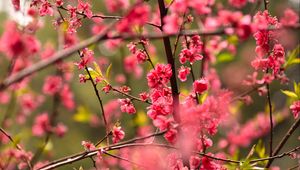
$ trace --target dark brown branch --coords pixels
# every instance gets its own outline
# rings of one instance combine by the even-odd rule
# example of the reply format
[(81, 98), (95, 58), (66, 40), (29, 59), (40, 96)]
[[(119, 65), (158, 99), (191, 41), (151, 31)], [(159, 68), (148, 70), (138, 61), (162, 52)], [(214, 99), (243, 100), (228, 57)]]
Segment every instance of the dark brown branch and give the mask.
[(251, 160), (250, 163), (253, 163), (263, 161), (269, 160), (270, 161), (275, 159), (285, 157), (283, 156), (288, 156), (294, 152), (298, 151), (299, 149), (300, 151), (300, 146), (297, 146), (297, 147), (291, 150), (275, 156), (264, 158)]
[(270, 149), (269, 154), (270, 157), (273, 156), (273, 133), (274, 135), (273, 128), (273, 110), (271, 98), (270, 93), (270, 88), (269, 84), (266, 84), (267, 90), (267, 97), (269, 112), (270, 129), (270, 134), (269, 149)]
[[(118, 20), (116, 21), (123, 19), (124, 17), (119, 16), (115, 16), (103, 15), (95, 14), (97, 15), (93, 15), (92, 18), (98, 18), (105, 19)], [(156, 25), (156, 24), (150, 22), (146, 22), (146, 24), (153, 26), (157, 28), (158, 28), (162, 27), (160, 25)], [(75, 13), (82, 16), (85, 18), (87, 18), (86, 14), (78, 12)], [(58, 9), (62, 9), (63, 10), (68, 11), (68, 9), (62, 6), (58, 7)]]
[[(175, 150), (179, 149), (175, 147), (170, 145), (163, 144), (143, 143), (132, 143), (139, 140), (141, 140), (146, 139), (154, 136), (158, 136), (164, 134), (165, 132), (163, 131), (161, 132), (152, 134), (144, 137), (136, 138), (113, 145), (102, 148), (95, 150), (84, 152), (74, 155), (66, 157), (62, 159), (57, 160), (50, 163), (39, 169), (41, 170), (45, 170), (52, 169), (68, 164), (90, 157), (95, 156), (98, 152), (99, 151), (106, 151), (115, 150), (127, 147), (147, 147), (145, 146), (154, 147), (160, 147), (172, 149), (177, 149)], [(296, 147), (296, 148), (282, 154), (271, 157), (264, 158), (251, 160), (250, 163), (253, 163), (268, 160), (280, 158), (291, 154), (291, 153), (296, 151), (300, 149), (300, 146)], [(245, 161), (240, 161), (228, 159), (225, 159), (211, 156), (204, 153), (194, 151), (193, 153), (210, 158), (211, 159), (225, 162), (230, 163), (235, 163), (237, 164), (242, 163)]]
[[(300, 118), (298, 118), (290, 128), (288, 131), (277, 146), (272, 154), (275, 155), (277, 155), (285, 144), (289, 138), (298, 127), (299, 127), (300, 123)], [(266, 167), (267, 168), (269, 168), (272, 163), (274, 159), (270, 159), (267, 164)]]
[(130, 98), (130, 99), (138, 101), (149, 104), (153, 104), (149, 101), (147, 99), (146, 101), (142, 100), (139, 98), (131, 95), (123, 92), (120, 90), (116, 88), (112, 87), (112, 90), (121, 94), (125, 96)]
[[(180, 122), (180, 117), (177, 111), (179, 108), (179, 93), (177, 84), (176, 73), (175, 61), (172, 52), (172, 50), (169, 36), (165, 36), (167, 37), (163, 37), (163, 39), (164, 47), (168, 64), (170, 64), (172, 71), (172, 75), (170, 80), (171, 84), (171, 88), (173, 100), (173, 105), (174, 111), (173, 116), (175, 120), (175, 121)], [(167, 10), (165, 7), (164, 0), (158, 0), (160, 14), (161, 22), (161, 26), (162, 24), (161, 31), (163, 26), (164, 21), (163, 21), (165, 16), (167, 15)]]

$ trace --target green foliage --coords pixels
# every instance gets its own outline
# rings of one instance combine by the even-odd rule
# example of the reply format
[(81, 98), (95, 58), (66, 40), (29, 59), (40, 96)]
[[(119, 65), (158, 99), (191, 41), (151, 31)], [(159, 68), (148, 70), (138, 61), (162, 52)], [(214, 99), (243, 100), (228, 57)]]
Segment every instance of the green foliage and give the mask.
[(77, 107), (77, 111), (73, 117), (74, 120), (78, 122), (85, 123), (89, 122), (91, 118), (91, 114), (92, 115), (90, 111), (86, 106), (80, 105)]
[(217, 63), (221, 63), (228, 62), (232, 61), (234, 58), (234, 57), (231, 53), (227, 52), (224, 52), (220, 53), (217, 57)]
[(286, 69), (291, 66), (295, 64), (300, 64), (299, 51), (300, 53), (300, 45), (298, 45), (295, 49), (289, 52), (287, 56), (287, 60), (285, 64), (284, 63), (284, 68)]
[(282, 94), (283, 93), (294, 101), (295, 100), (299, 100), (300, 98), (300, 83), (298, 83), (294, 82), (294, 91), (285, 90), (281, 90)]

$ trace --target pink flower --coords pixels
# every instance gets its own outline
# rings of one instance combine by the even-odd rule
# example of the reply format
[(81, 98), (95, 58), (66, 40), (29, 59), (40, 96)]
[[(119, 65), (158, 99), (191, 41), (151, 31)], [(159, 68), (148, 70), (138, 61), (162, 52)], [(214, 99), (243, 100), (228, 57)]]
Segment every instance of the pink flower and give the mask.
[(170, 65), (169, 64), (167, 65), (161, 64), (157, 64), (155, 68), (156, 69), (151, 70), (147, 75), (148, 85), (150, 88), (154, 88), (162, 86), (167, 84), (169, 81), (172, 75), (172, 70)]
[(189, 61), (192, 65), (195, 61), (199, 60), (202, 60), (203, 58), (203, 56), (202, 55), (198, 53), (198, 49), (193, 48), (191, 49), (183, 48), (185, 49), (182, 49), (180, 54), (179, 55), (179, 60), (181, 64), (183, 64), (187, 61)]
[(20, 10), (20, 0), (11, 0), (15, 10), (18, 11)]
[(64, 4), (63, 0), (56, 0), (55, 4), (57, 5), (55, 6), (59, 6), (58, 7), (63, 5)]
[(205, 78), (201, 78), (203, 79), (197, 80), (193, 83), (194, 91), (196, 93), (202, 94), (202, 93), (208, 89), (208, 82)]
[(247, 0), (229, 0), (230, 5), (237, 8), (241, 8), (245, 6), (247, 2)]
[(284, 16), (280, 19), (280, 23), (285, 26), (296, 26), (298, 24), (299, 20), (299, 15), (291, 9), (289, 8), (284, 11)]
[(76, 18), (77, 14), (76, 15), (77, 9), (77, 8), (70, 5), (67, 6), (68, 12), (70, 14), (70, 18)]
[(53, 10), (51, 5), (48, 1), (44, 1), (39, 10), (40, 16), (43, 16), (48, 15), (53, 16), (54, 11)]
[(54, 130), (55, 134), (59, 137), (63, 137), (67, 131), (68, 130), (66, 126), (64, 124), (60, 123), (58, 123)]
[(149, 94), (145, 92), (143, 92), (139, 94), (141, 100), (145, 101), (149, 98)]
[(46, 77), (43, 87), (43, 93), (50, 95), (54, 95), (56, 93), (61, 90), (63, 84), (62, 79), (60, 76), (49, 76), (47, 77)]
[(201, 159), (197, 156), (191, 156), (189, 160), (189, 162), (191, 170), (193, 170), (197, 169), (200, 165)]
[(88, 141), (83, 141), (82, 140), (81, 145), (84, 146), (85, 150), (88, 151), (95, 150), (96, 148), (93, 143), (92, 143)]
[(73, 94), (71, 90), (69, 85), (65, 84), (61, 90), (60, 95), (62, 103), (68, 110), (73, 110), (75, 106), (74, 100), (73, 98)]
[(190, 68), (188, 67), (181, 66), (178, 71), (178, 78), (183, 82), (187, 80), (187, 77), (190, 73)]
[(294, 102), (293, 103), (290, 107), (290, 111), (291, 110), (293, 114), (295, 119), (297, 119), (299, 115), (300, 111), (300, 100)]
[(136, 56), (138, 63), (143, 63), (147, 60), (147, 56), (144, 51), (140, 50), (138, 50), (136, 54)]
[(129, 1), (127, 0), (105, 0), (106, 7), (108, 10), (108, 11), (112, 13), (115, 12), (127, 9), (129, 6)]
[(136, 57), (133, 55), (131, 55), (127, 57), (124, 60), (124, 67), (126, 72), (128, 73), (132, 73), (134, 74), (136, 78), (140, 78), (142, 76), (143, 70), (140, 66), (139, 64), (138, 66), (138, 61)]
[(164, 136), (167, 141), (172, 144), (174, 144), (176, 141), (177, 137), (177, 133), (178, 133), (176, 129), (171, 129), (167, 131)]
[(90, 10), (91, 6), (88, 2), (85, 3), (81, 1), (83, 0), (78, 0), (78, 4), (77, 8), (79, 12), (84, 13), (89, 19), (92, 18), (93, 15), (91, 9)]
[(123, 139), (125, 136), (125, 132), (121, 129), (120, 125), (119, 127), (115, 126), (114, 125), (112, 133), (113, 135), (113, 139), (112, 137), (113, 143), (116, 143)]
[(32, 128), (32, 131), (33, 135), (38, 136), (43, 136), (45, 133), (50, 132), (51, 128), (50, 121), (48, 115), (48, 113), (43, 113), (41, 114), (37, 116), (36, 116), (34, 124)]
[(81, 61), (78, 63), (75, 64), (78, 66), (78, 69), (84, 69), (87, 65), (89, 63), (94, 60), (94, 53), (93, 51), (88, 49), (89, 48), (85, 48), (81, 51), (80, 55), (81, 57)]
[(167, 119), (165, 116), (159, 115), (153, 120), (153, 124), (156, 128), (157, 126), (161, 131), (164, 130), (168, 129), (170, 126), (170, 124), (171, 120)]
[(134, 106), (129, 98), (125, 98), (127, 99), (119, 99), (119, 103), (121, 104), (121, 110), (122, 112), (126, 112), (130, 114), (132, 114), (136, 113), (136, 110)]
[(178, 33), (177, 32), (179, 31), (181, 23), (183, 22), (182, 19), (182, 17), (179, 17), (177, 14), (173, 13), (173, 14), (166, 16), (164, 19), (163, 31), (168, 34)]

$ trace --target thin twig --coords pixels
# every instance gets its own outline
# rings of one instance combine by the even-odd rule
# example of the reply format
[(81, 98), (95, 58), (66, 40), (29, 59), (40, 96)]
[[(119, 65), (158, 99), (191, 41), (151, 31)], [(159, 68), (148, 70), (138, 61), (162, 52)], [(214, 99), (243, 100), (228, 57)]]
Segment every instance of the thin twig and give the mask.
[(118, 89), (114, 87), (112, 87), (112, 90), (121, 94), (125, 96), (130, 98), (130, 99), (138, 101), (149, 104), (153, 104), (151, 102), (147, 100), (145, 101), (139, 98), (126, 93), (121, 91), (121, 90)]
[[(95, 14), (97, 15), (92, 15), (92, 18), (96, 18), (107, 19), (118, 20), (116, 21), (123, 19), (124, 17), (119, 16), (115, 16), (103, 15)], [(146, 24), (150, 25), (157, 28), (161, 28), (159, 27), (161, 26), (150, 22), (146, 22)], [(87, 18), (86, 14), (78, 12), (75, 13), (82, 16), (85, 18)], [(68, 11), (68, 9), (62, 6), (58, 7), (58, 9), (62, 9), (63, 10)]]
[[(290, 128), (282, 139), (277, 146), (272, 154), (273, 155), (277, 155), (285, 144), (289, 138), (293, 133), (300, 125), (300, 118), (298, 118)], [(270, 159), (267, 164), (266, 167), (267, 168), (269, 168), (271, 165), (274, 159)]]
[[(20, 151), (24, 151), (25, 152), (20, 145), (17, 144), (14, 140), (11, 135), (10, 135), (1, 127), (0, 126), (0, 130), (3, 135), (4, 133), (4, 136), (6, 136), (14, 146), (15, 147)], [(26, 162), (28, 167), (31, 169), (33, 169), (31, 164), (29, 160), (27, 158), (23, 157), (22, 159)]]
[(136, 163), (128, 159), (124, 158), (123, 157), (111, 154), (105, 151), (103, 151), (103, 153), (114, 158), (120, 159), (120, 160), (128, 162), (134, 165), (136, 165), (140, 167), (147, 168), (143, 165), (138, 163)]

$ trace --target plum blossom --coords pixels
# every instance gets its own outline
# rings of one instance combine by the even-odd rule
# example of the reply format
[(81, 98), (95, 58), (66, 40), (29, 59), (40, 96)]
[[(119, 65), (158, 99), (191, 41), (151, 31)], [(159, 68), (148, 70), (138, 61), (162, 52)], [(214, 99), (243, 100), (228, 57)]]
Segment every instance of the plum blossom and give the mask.
[(121, 128), (120, 126), (116, 127), (118, 126), (114, 126), (112, 132), (113, 137), (112, 140), (113, 138), (113, 143), (117, 143), (125, 137), (125, 133)]
[(121, 110), (122, 112), (126, 112), (130, 114), (132, 114), (136, 113), (136, 110), (134, 106), (129, 98), (125, 98), (127, 99), (119, 99), (119, 103), (121, 104)]
[(187, 80), (187, 77), (190, 73), (190, 68), (188, 67), (181, 66), (178, 71), (178, 78), (183, 82)]
[(32, 128), (32, 131), (33, 135), (38, 136), (42, 136), (46, 133), (51, 131), (50, 119), (49, 118), (48, 113), (44, 112), (45, 113), (42, 113), (35, 118), (35, 120), (34, 124)]
[(46, 77), (43, 87), (43, 93), (50, 95), (54, 95), (56, 93), (60, 90), (61, 90), (63, 82), (62, 83), (62, 78), (59, 76), (49, 76), (47, 77)]
[(294, 102), (293, 103), (290, 107), (290, 111), (291, 110), (293, 114), (295, 119), (297, 119), (299, 115), (300, 111), (300, 100)]
[(172, 70), (170, 65), (169, 64), (167, 65), (162, 64), (158, 64), (154, 67), (156, 68), (152, 70), (147, 74), (148, 86), (151, 88), (155, 88), (160, 87), (166, 85), (169, 81), (172, 75)]
[(207, 79), (203, 78), (199, 80), (196, 80), (193, 84), (194, 89), (195, 93), (197, 93), (201, 94), (208, 89), (208, 83)]

